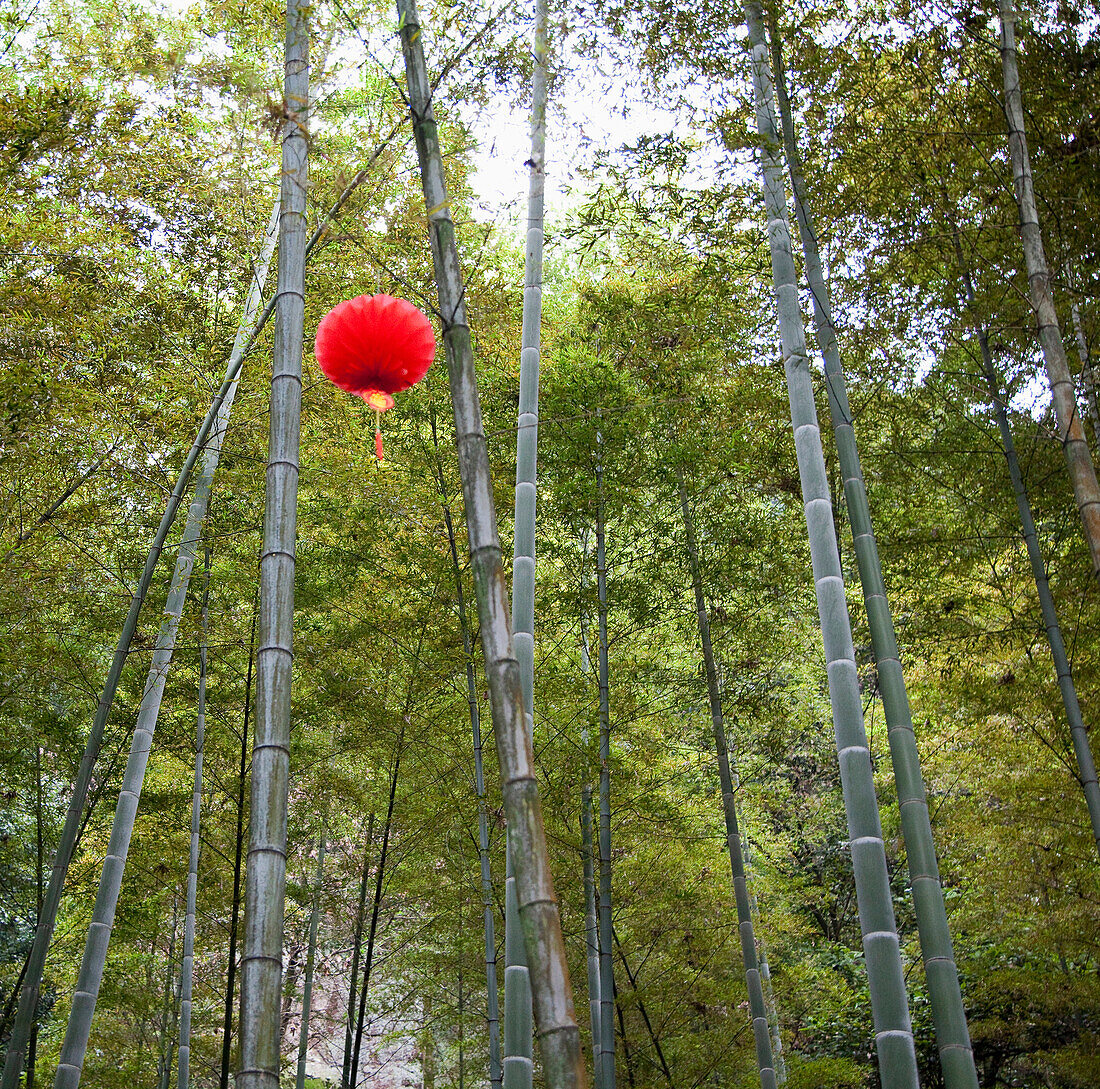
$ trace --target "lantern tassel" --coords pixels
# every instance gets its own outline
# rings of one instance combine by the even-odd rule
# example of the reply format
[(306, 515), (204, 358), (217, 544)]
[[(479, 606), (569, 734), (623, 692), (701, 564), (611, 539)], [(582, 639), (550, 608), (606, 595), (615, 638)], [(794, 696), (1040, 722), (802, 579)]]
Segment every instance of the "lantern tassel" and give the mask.
[(376, 423), (375, 438), (375, 449), (377, 461), (384, 462), (383, 443), (380, 427), (381, 415), (379, 411), (375, 410), (375, 419)]

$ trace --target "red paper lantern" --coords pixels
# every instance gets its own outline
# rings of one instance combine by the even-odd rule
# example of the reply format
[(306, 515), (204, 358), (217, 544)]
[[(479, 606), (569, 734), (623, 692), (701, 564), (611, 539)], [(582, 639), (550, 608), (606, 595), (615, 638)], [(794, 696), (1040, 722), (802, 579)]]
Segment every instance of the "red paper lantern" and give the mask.
[(320, 321), (315, 338), (315, 355), (322, 372), (338, 387), (363, 398), (376, 414), (376, 456), (382, 461), (380, 414), (394, 405), (393, 394), (411, 387), (424, 377), (434, 358), (436, 345), (434, 332), (428, 318), (409, 302), (383, 294), (371, 296), (364, 295), (339, 303)]

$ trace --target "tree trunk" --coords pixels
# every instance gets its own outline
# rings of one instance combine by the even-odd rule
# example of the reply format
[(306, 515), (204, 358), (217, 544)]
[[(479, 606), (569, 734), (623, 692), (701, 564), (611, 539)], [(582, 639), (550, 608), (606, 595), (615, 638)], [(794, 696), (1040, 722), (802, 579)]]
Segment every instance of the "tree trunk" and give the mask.
[(1016, 14), (1012, 0), (998, 0), (1002, 32), (1001, 50), (1008, 138), (1020, 224), (1020, 232), (1029, 284), (1031, 304), (1036, 314), (1039, 340), (1051, 389), (1059, 439), (1063, 448), (1092, 561), (1094, 576), (1100, 576), (1100, 489), (1080, 418), (1074, 386), (1050, 289), (1050, 275), (1039, 225), (1026, 135), (1014, 33)]
[(772, 1051), (771, 1037), (757, 955), (750, 902), (737, 817), (734, 774), (729, 757), (721, 699), (702, 584), (702, 578), (692, 516), (682, 469), (677, 467), (680, 502), (685, 526), (686, 549), (696, 606), (698, 629), (707, 683), (710, 711), (721, 785), (727, 844), (735, 895), (739, 934), (747, 987), (758, 1071), (763, 1089), (776, 1089), (777, 1079)]
[(591, 785), (586, 781), (582, 789), (581, 825), (583, 864), (583, 883), (586, 918), (587, 979), (594, 1078), (596, 1089), (602, 1089), (602, 1065), (600, 1061), (602, 1036), (601, 1029), (601, 1008), (599, 942), (596, 899), (595, 860), (596, 853), (593, 841), (593, 810)]
[(836, 443), (853, 543), (871, 636), (897, 791), (912, 894), (945, 1089), (977, 1089), (977, 1077), (944, 900), (910, 706), (867, 498), (828, 289), (809, 210), (786, 87), (780, 40), (773, 22), (771, 38), (777, 91), (795, 208), (813, 304), (817, 345), (824, 360), (829, 410)]
[(883, 840), (865, 728), (843, 581), (799, 303), (776, 128), (770, 68), (759, 0), (748, 0), (746, 12), (771, 259), (794, 437), (813, 566), (813, 574), (824, 643), (829, 689), (844, 797), (881, 1078), (892, 1089), (917, 1088), (918, 1072)]
[(287, 0), (284, 103), (287, 119), (282, 131), (281, 205), (276, 322), (272, 375), (269, 442), (261, 576), (255, 736), (251, 796), (251, 830), (246, 873), (245, 938), (241, 967), (240, 1069), (236, 1078), (237, 1089), (278, 1089), (280, 1065), (280, 997), (285, 885), (297, 492), (300, 423), (308, 164), (308, 9)]
[(502, 793), (515, 873), (517, 900), (523, 928), (547, 1089), (581, 1089), (584, 1077), (559, 913), (551, 879), (531, 744), (524, 720), (522, 686), (513, 646), (487, 453), (464, 298), (464, 289), (444, 175), (415, 0), (398, 0), (398, 14), (412, 115), (427, 211), (455, 419), (455, 429), (473, 572), (478, 601), (483, 650), (502, 785)]
[(181, 980), (180, 1027), (178, 1057), (178, 1089), (189, 1089), (190, 1081), (189, 1063), (192, 1010), (195, 928), (197, 905), (197, 895), (205, 724), (207, 676), (207, 641), (209, 609), (210, 551), (208, 546), (205, 550), (204, 577), (201, 612), (202, 637), (199, 659), (200, 664), (191, 829), (183, 958), (181, 966)]

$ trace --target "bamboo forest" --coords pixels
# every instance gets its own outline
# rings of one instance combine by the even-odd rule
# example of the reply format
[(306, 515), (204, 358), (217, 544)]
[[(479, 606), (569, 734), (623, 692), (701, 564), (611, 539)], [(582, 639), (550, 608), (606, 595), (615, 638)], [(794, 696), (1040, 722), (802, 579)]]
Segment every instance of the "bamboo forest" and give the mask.
[(0, 21), (0, 1089), (597, 1089), (1084, 1089), (1100, 1085), (1100, 490), (1100, 0), (531, 0), (7, 0)]

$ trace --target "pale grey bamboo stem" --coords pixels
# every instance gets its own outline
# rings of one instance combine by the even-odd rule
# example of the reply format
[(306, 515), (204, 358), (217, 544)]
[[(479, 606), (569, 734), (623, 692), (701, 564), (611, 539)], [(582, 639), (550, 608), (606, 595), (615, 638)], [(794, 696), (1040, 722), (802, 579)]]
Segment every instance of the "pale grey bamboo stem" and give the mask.
[(935, 1029), (938, 1053), (946, 1089), (979, 1089), (945, 905), (905, 679), (871, 519), (828, 288), (811, 219), (786, 85), (781, 42), (773, 24), (771, 37), (775, 79), (795, 209), (813, 304), (817, 345), (824, 360), (829, 411), (835, 437), (853, 543), (874, 652), (899, 806), (913, 901)]
[(46, 958), (56, 924), (64, 882), (78, 837), (93, 770), (101, 749), (106, 723), (133, 640), (139, 617), (158, 561), (195, 467), (218, 420), (225, 400), (236, 387), (236, 382), (246, 354), (265, 325), (270, 311), (266, 309), (256, 317), (249, 334), (238, 337), (222, 384), (214, 398), (181, 469), (152, 543), (119, 637), (70, 797), (63, 828), (55, 854), (40, 921), (37, 927), (3, 1070), (2, 1089), (19, 1089), (26, 1046), (37, 1007)]
[(682, 469), (677, 467), (679, 495), (685, 530), (685, 543), (697, 613), (697, 624), (707, 684), (709, 704), (721, 786), (727, 846), (734, 889), (739, 932), (758, 1070), (762, 1089), (776, 1089), (777, 1081), (769, 1023), (757, 953), (748, 884), (738, 823), (736, 800), (736, 778), (729, 756), (719, 684), (702, 584), (702, 577), (692, 515)]
[(304, 1089), (306, 1073), (306, 1059), (308, 1048), (312, 993), (320, 915), (326, 847), (326, 829), (320, 835), (314, 897), (311, 912), (305, 973), (304, 977), (302, 1007), (296, 1075), (296, 1089)]
[(232, 378), (221, 401), (203, 457), (203, 465), (189, 509), (165, 608), (165, 619), (159, 633), (135, 728), (81, 965), (55, 1079), (55, 1089), (75, 1089), (80, 1080), (128, 852), (144, 778), (196, 554), (196, 550), (208, 510), (211, 489), (238, 384), (240, 359), (261, 297), (262, 285), (257, 277), (253, 284), (231, 359)]
[[(545, 0), (537, 0), (535, 12), (528, 196), (517, 437), (512, 606), (512, 634), (523, 693), (525, 727), (529, 738), (533, 733), (535, 540), (537, 485), (538, 387), (539, 379), (544, 216), (547, 13)], [(506, 897), (505, 932), (505, 1038), (503, 1079), (504, 1089), (530, 1089), (533, 1082), (532, 999), (530, 977), (522, 940), (516, 940), (521, 927), (514, 887), (514, 868), (507, 869), (507, 880), (513, 884), (513, 894)], [(509, 835), (506, 850), (512, 851)]]
[(456, 441), (490, 701), (515, 878), (515, 889), (523, 928), (545, 1079), (549, 1089), (580, 1089), (585, 1081), (557, 902), (553, 891), (530, 738), (525, 725), (522, 684), (514, 651), (493, 496), (469, 330), (464, 303), (464, 289), (436, 126), (431, 106), (431, 87), (424, 58), (420, 21), (414, 0), (398, 0), (397, 6), (412, 118), (422, 176), (454, 412)]
[(599, 810), (599, 886), (598, 915), (600, 990), (600, 1041), (599, 1064), (601, 1075), (600, 1089), (615, 1089), (614, 997), (615, 993), (612, 940), (612, 889), (610, 791), (610, 725), (605, 524), (604, 486), (601, 433), (597, 432), (596, 486), (597, 490), (596, 539), (598, 621), (598, 671), (600, 746)]
[(207, 641), (209, 610), (210, 553), (208, 546), (205, 550), (204, 577), (201, 612), (202, 638), (199, 656), (200, 667), (196, 727), (196, 748), (192, 808), (191, 831), (183, 955), (181, 966), (180, 1032), (179, 1037), (177, 1081), (178, 1089), (189, 1089), (190, 1079), (189, 1067), (194, 965), (195, 924), (197, 908), (197, 895), (205, 724), (205, 714), (207, 683)]
[(1051, 389), (1059, 440), (1062, 444), (1092, 561), (1094, 575), (1100, 577), (1100, 489), (1078, 410), (1076, 395), (1050, 287), (1050, 276), (1038, 219), (1025, 127), (1014, 31), (1016, 13), (1012, 0), (998, 0), (1002, 32), (1001, 50), (1009, 147), (1031, 303), (1037, 317), (1038, 337)]
[(302, 374), (309, 101), (308, 10), (296, 0), (287, 0), (284, 103), (287, 118), (282, 131), (281, 203), (276, 322), (272, 373), (264, 535), (261, 557), (256, 709), (252, 769), (250, 843), (247, 857), (244, 937), (241, 966), (240, 1068), (236, 1077), (236, 1089), (276, 1089), (279, 1083), (281, 1022), (280, 1003), (284, 917), (297, 494)]
[(905, 1089), (919, 1085), (916, 1059), (880, 820), (865, 729), (842, 572), (839, 561), (830, 492), (821, 443), (792, 252), (769, 61), (759, 0), (749, 0), (745, 7), (771, 259), (790, 408), (811, 553), (848, 828), (881, 1079), (890, 1089)]

